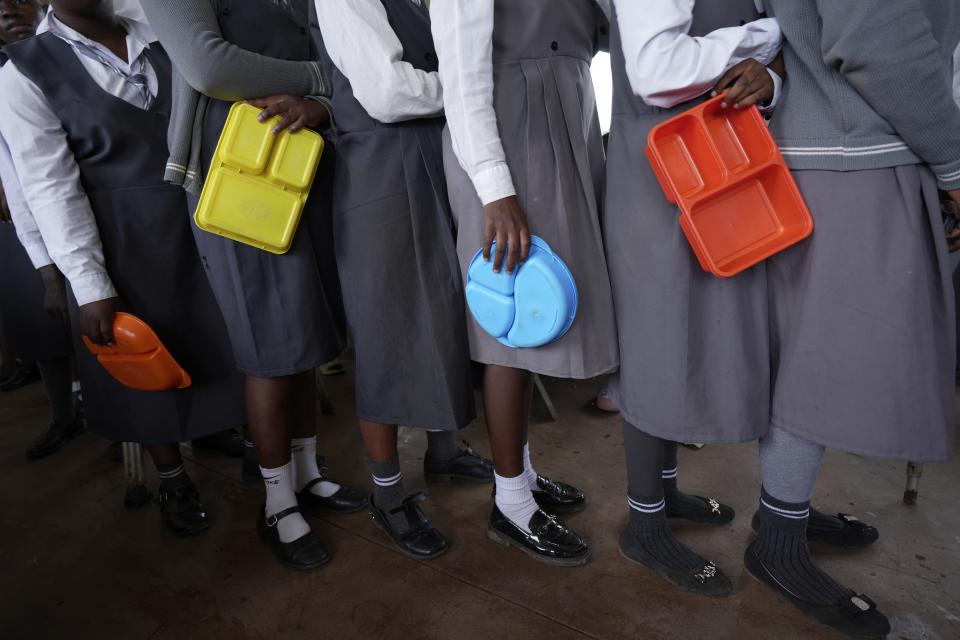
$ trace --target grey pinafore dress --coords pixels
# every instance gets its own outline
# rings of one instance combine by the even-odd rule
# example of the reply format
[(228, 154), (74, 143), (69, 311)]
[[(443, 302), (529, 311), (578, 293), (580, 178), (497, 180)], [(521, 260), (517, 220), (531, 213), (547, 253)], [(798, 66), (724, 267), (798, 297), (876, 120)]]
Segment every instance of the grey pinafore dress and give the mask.
[[(463, 291), (444, 176), (441, 138), (443, 118), (418, 119), (389, 125), (373, 120), (353, 95), (351, 84), (323, 51), (322, 56), (332, 84), (337, 156), (334, 198), (334, 225), (337, 260), (344, 291), (346, 313), (356, 355), (356, 409), (358, 417), (367, 421), (451, 430), (465, 427), (475, 415)], [(404, 48), (403, 60), (421, 70), (435, 72), (437, 67), (427, 10), (408, 0), (382, 0), (391, 24)]]
[[(604, 155), (590, 70), (591, 61), (607, 31), (607, 20), (594, 0), (496, 0), (493, 40), (494, 105), (498, 118), (502, 143), (520, 204), (526, 215), (531, 233), (542, 237), (571, 269), (579, 290), (579, 314), (569, 332), (558, 341), (536, 349), (509, 349), (484, 332), (469, 313), (468, 325), (472, 358), (479, 362), (523, 369), (552, 376), (584, 379), (615, 370), (618, 362), (615, 322), (601, 229), (604, 171)], [(457, 226), (457, 249), (464, 279), (470, 262), (482, 244), (485, 219), (482, 204), (470, 180), (455, 157), (448, 131), (444, 136), (444, 160), (451, 203)]]
[[(645, 432), (671, 440), (689, 442), (743, 442), (764, 435), (769, 426), (770, 360), (764, 263), (731, 279), (721, 279), (705, 272), (699, 265), (679, 225), (677, 208), (666, 200), (644, 153), (650, 128), (701, 102), (700, 98), (667, 110), (650, 106), (633, 94), (627, 77), (618, 23), (611, 24), (611, 61), (613, 72), (613, 109), (607, 153), (607, 183), (604, 233), (619, 331), (620, 371), (611, 382), (611, 390), (624, 418)], [(757, 18), (754, 0), (730, 0), (723, 2), (696, 2), (691, 35), (697, 36)]]
[[(619, 29), (613, 26), (611, 48), (614, 76), (614, 110), (608, 154), (607, 204), (604, 228), (620, 333), (621, 367), (613, 389), (624, 418), (645, 432), (674, 441), (739, 442), (763, 436), (771, 423), (822, 445), (868, 456), (936, 460), (949, 454), (953, 399), (952, 308), (949, 273), (943, 270), (946, 258), (942, 238), (933, 177), (920, 166), (853, 172), (802, 171), (793, 173), (816, 222), (813, 237), (728, 280), (703, 272), (679, 228), (677, 208), (666, 201), (643, 153), (649, 128), (696, 104), (698, 100), (667, 110), (650, 107), (632, 94), (625, 72)], [(693, 36), (755, 18), (753, 0), (696, 3)]]
[[(336, 357), (344, 349), (343, 312), (333, 252), (330, 212), (334, 159), (334, 154), (327, 149), (323, 155), (292, 246), (286, 254), (276, 255), (194, 228), (196, 243), (210, 282), (226, 321), (238, 368), (244, 373), (260, 377), (277, 377), (308, 371)], [(218, 0), (218, 17), (223, 38), (234, 45), (262, 55), (289, 60), (312, 60), (316, 58), (307, 29), (306, 2), (295, 3), (302, 11), (302, 18), (266, 0)], [(210, 99), (204, 117), (201, 162), (205, 170), (209, 166), (232, 103)], [(191, 211), (196, 208), (197, 198), (188, 195)]]
[[(71, 356), (72, 348), (69, 332), (65, 327), (46, 312), (43, 306), (44, 286), (40, 276), (18, 238), (13, 223), (0, 223), (0, 323), (8, 348), (18, 357), (25, 360), (49, 360)], [(0, 67), (6, 62), (6, 56), (0, 47)]]
[[(170, 61), (158, 42), (146, 51), (159, 79), (159, 93), (149, 111), (138, 108), (104, 91), (92, 80), (69, 45), (49, 32), (6, 48), (19, 71), (38, 86), (61, 121), (80, 171), (80, 178), (92, 206), (103, 247), (107, 269), (125, 309), (148, 323), (192, 378), (194, 384), (186, 390), (162, 392), (138, 392), (118, 384), (83, 346), (78, 344), (78, 363), (84, 394), (87, 421), (91, 431), (115, 440), (148, 443), (176, 442), (195, 438), (245, 423), (242, 377), (234, 370), (224, 326), (193, 245), (183, 190), (163, 183), (163, 168), (167, 155), (166, 136), (170, 105)], [(73, 301), (73, 321), (77, 326), (77, 307)]]

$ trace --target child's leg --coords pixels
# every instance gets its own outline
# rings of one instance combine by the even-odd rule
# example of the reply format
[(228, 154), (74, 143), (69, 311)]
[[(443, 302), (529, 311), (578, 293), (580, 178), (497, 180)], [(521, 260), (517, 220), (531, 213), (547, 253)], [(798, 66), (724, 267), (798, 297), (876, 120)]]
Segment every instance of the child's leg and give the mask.
[(37, 362), (45, 388), (51, 413), (51, 424), (47, 431), (38, 438), (25, 453), (29, 460), (38, 459), (56, 452), (68, 441), (83, 429), (77, 418), (72, 387), (72, 366), (70, 357), (51, 359)]
[(397, 446), (397, 426), (364, 421), (360, 421), (360, 429), (367, 451), (374, 487), (372, 510), (375, 519), (402, 551), (417, 558), (431, 558), (447, 550), (448, 543), (442, 534), (430, 524), (429, 520), (417, 504), (418, 500), (411, 497), (403, 482)]
[(713, 565), (684, 545), (674, 536), (667, 522), (665, 510), (664, 488), (661, 476), (666, 452), (671, 442), (647, 434), (624, 420), (622, 424), (628, 476), (629, 525), (620, 538), (620, 551), (627, 557), (651, 569), (675, 585), (687, 591), (709, 595), (722, 595), (730, 592), (730, 581)]
[(201, 502), (197, 490), (185, 470), (178, 443), (162, 443), (160, 444), (145, 444), (144, 447), (150, 455), (158, 472), (161, 484), (159, 494), (159, 500), (162, 514), (169, 529), (178, 536), (190, 535), (206, 530), (209, 526), (209, 518)]

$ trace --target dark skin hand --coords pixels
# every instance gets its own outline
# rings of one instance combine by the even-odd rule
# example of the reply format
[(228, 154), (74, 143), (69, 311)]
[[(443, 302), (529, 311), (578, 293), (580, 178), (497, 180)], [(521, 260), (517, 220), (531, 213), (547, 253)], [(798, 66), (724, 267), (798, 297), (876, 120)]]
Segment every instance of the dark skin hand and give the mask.
[(2, 185), (0, 185), (0, 222), (7, 223), (11, 222), (11, 216), (5, 194), (3, 190)]
[(499, 273), (504, 265), (504, 258), (507, 274), (513, 273), (514, 269), (525, 262), (530, 252), (531, 236), (525, 215), (516, 196), (510, 196), (487, 204), (484, 208), (485, 218), (485, 227), (482, 251), (484, 260), (489, 262), (491, 258), (491, 244), (496, 240), (496, 246), (493, 257), (493, 272)]
[(292, 134), (306, 127), (317, 129), (329, 123), (329, 111), (319, 102), (289, 95), (278, 95), (260, 99), (248, 100), (247, 103), (263, 110), (257, 119), (262, 123), (276, 116), (280, 116), (280, 120), (274, 127), (272, 132), (277, 135), (287, 128)]
[(768, 103), (772, 100), (775, 88), (773, 80), (767, 71), (767, 67), (753, 59), (748, 59), (736, 65), (727, 71), (719, 80), (712, 91), (710, 96), (716, 96), (725, 92), (725, 97), (721, 104), (724, 109), (731, 106), (736, 109), (743, 109), (758, 103)]
[(95, 344), (102, 346), (112, 346), (114, 342), (112, 329), (115, 315), (120, 309), (120, 303), (119, 298), (113, 297), (80, 306), (79, 311), (80, 316), (79, 321), (81, 334), (88, 338)]
[(44, 309), (67, 328), (69, 328), (69, 318), (65, 280), (55, 265), (49, 265), (38, 269), (44, 285), (44, 297), (43, 301)]
[[(959, 227), (948, 233), (946, 235), (949, 251), (954, 252), (960, 249), (960, 227)], [(960, 189), (945, 192), (951, 201), (960, 209)]]

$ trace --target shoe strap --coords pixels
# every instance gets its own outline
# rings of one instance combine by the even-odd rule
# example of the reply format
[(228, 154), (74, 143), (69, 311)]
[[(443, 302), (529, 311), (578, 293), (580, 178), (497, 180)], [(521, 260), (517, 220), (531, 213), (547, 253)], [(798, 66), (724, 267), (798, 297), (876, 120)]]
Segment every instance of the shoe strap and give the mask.
[(416, 492), (404, 498), (400, 505), (388, 511), (390, 515), (404, 514), (408, 530), (401, 535), (405, 538), (415, 534), (432, 526), (419, 509), (417, 505), (427, 500), (427, 496), (422, 492)]
[(307, 483), (304, 486), (298, 493), (309, 493), (312, 488), (318, 484), (322, 482), (335, 482), (322, 475), (311, 480)]
[(295, 513), (301, 513), (301, 509), (299, 505), (295, 505), (285, 509), (275, 514), (266, 517), (265, 521), (268, 527), (275, 527), (279, 521), (286, 517)]

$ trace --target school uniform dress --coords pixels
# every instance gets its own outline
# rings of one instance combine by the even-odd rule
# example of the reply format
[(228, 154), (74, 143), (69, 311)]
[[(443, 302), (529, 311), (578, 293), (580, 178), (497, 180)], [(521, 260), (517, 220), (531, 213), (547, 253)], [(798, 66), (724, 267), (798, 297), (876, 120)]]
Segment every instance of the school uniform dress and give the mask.
[[(344, 301), (356, 358), (356, 400), (358, 417), (372, 422), (454, 430), (465, 427), (475, 416), (465, 313), (465, 303), (444, 176), (441, 137), (444, 123), (437, 65), (426, 6), (407, 0), (371, 0), (350, 8), (328, 4), (310, 7), (319, 13), (318, 42), (332, 86), (332, 109), (335, 133), (334, 227), (337, 261), (344, 286)], [(354, 72), (353, 81), (344, 74)]]
[[(113, 440), (161, 444), (197, 438), (244, 422), (242, 377), (234, 370), (224, 327), (192, 241), (183, 190), (162, 182), (170, 99), (170, 63), (161, 45), (147, 42), (145, 26), (128, 21), (128, 51), (136, 41), (144, 48), (130, 63), (140, 62), (137, 85), (107, 65), (104, 51), (93, 51), (96, 45), (47, 16), (50, 31), (7, 48), (18, 77), (5, 77), (3, 87), (19, 92), (1, 107), (7, 125), (19, 126), (34, 134), (33, 107), (17, 110), (17, 103), (29, 99), (44, 107), (60, 123), (57, 131), (49, 121), (35, 153), (31, 152), (29, 136), (21, 134), (15, 144), (8, 127), (3, 130), (22, 178), (33, 175), (27, 168), (44, 168), (60, 177), (49, 185), (38, 178), (24, 184), (24, 193), (52, 256), (71, 283), (73, 293), (72, 312), (89, 429)], [(77, 305), (118, 295), (124, 308), (149, 324), (194, 381), (190, 389), (165, 392), (138, 392), (118, 384), (79, 342)], [(93, 78), (87, 65), (97, 70), (115, 93)], [(132, 87), (145, 108), (128, 101)], [(48, 155), (40, 154), (40, 144), (49, 145)], [(11, 112), (18, 121), (8, 122)]]
[[(457, 227), (457, 249), (464, 278), (471, 261), (483, 242), (485, 221), (483, 205), (515, 194), (528, 220), (530, 232), (543, 238), (570, 268), (579, 290), (578, 316), (568, 333), (557, 342), (535, 349), (509, 349), (487, 334), (470, 315), (468, 325), (473, 360), (564, 378), (590, 378), (616, 369), (618, 359), (612, 301), (600, 225), (604, 177), (604, 153), (589, 65), (605, 37), (608, 23), (599, 5), (591, 0), (467, 0), (434, 4), (432, 10), (449, 130), (444, 137), (444, 160), (450, 199)], [(469, 35), (449, 26), (455, 20), (478, 31)]]
[[(627, 73), (622, 31), (627, 12), (639, 10), (628, 2), (615, 2), (616, 19), (611, 20), (611, 61), (613, 73), (613, 108), (607, 154), (607, 184), (604, 232), (619, 332), (620, 370), (609, 387), (625, 421), (652, 435), (679, 442), (743, 442), (763, 436), (769, 427), (770, 367), (771, 357), (768, 325), (766, 265), (762, 264), (731, 279), (719, 279), (701, 269), (679, 225), (677, 207), (667, 201), (645, 155), (648, 133), (654, 126), (702, 102), (703, 96), (726, 66), (754, 56), (768, 63), (779, 51), (779, 30), (757, 28), (753, 34), (746, 28), (717, 41), (704, 43), (703, 59), (680, 65), (689, 75), (670, 71), (668, 58), (650, 65), (644, 81), (670, 83), (662, 87), (637, 87), (656, 96), (653, 107), (634, 93)], [(719, 28), (734, 27), (758, 18), (754, 0), (729, 0), (725, 2), (696, 2), (691, 16), (675, 22), (689, 28), (688, 35), (701, 38)], [(722, 65), (710, 71), (709, 64)]]
[[(323, 155), (290, 250), (280, 256), (194, 228), (195, 241), (227, 326), (238, 368), (245, 374), (261, 377), (277, 377), (308, 371), (339, 356), (345, 345), (342, 308), (331, 239), (331, 202), (334, 156), (328, 149)], [(300, 11), (289, 10), (270, 0), (217, 0), (218, 20), (223, 39), (235, 46), (273, 58), (302, 61), (316, 59), (307, 26), (307, 7), (299, 2)], [(233, 102), (210, 99), (202, 119), (201, 167), (204, 172), (208, 169)], [(188, 194), (192, 211), (197, 207), (198, 197)]]

